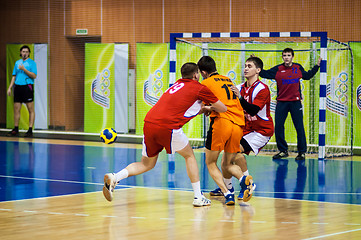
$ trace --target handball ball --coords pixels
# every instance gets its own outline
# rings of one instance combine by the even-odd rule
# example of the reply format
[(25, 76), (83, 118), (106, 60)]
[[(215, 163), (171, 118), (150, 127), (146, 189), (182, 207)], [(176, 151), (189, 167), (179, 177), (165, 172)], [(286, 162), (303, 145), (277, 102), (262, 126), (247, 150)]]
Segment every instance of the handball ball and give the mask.
[(100, 137), (103, 143), (104, 142), (106, 144), (111, 144), (115, 142), (117, 138), (117, 134), (115, 130), (112, 128), (106, 128), (101, 131)]

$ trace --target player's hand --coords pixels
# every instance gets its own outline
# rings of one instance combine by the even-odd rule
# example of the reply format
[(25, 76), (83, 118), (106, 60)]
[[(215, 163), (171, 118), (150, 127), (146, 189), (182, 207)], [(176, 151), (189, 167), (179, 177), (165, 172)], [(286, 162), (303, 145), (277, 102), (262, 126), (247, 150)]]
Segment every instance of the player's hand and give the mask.
[(8, 96), (11, 96), (11, 88), (8, 88), (7, 93)]
[(24, 71), (25, 69), (24, 65), (20, 64), (19, 67), (19, 69)]
[(211, 114), (212, 110), (211, 111), (211, 106), (202, 106), (200, 113), (201, 115), (202, 113), (206, 116), (209, 116)]
[(320, 56), (317, 62), (317, 64), (319, 67), (322, 59)]
[(240, 93), (236, 86), (233, 85), (229, 88), (238, 96), (236, 97), (240, 98)]

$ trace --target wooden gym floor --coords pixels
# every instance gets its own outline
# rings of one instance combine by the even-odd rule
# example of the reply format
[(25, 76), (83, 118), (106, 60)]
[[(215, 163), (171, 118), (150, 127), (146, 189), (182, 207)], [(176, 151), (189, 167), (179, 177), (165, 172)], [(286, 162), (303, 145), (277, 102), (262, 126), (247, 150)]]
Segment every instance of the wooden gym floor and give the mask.
[[(122, 180), (115, 190), (113, 203), (107, 202), (102, 195), (103, 175), (108, 172), (118, 171), (141, 156), (141, 146), (117, 143), (109, 146), (100, 143), (65, 140), (31, 139), (0, 137), (0, 239), (7, 239), (161, 239), (361, 239), (361, 160), (357, 157), (349, 157), (319, 161), (309, 156), (302, 162), (296, 162), (293, 156), (281, 161), (273, 161), (271, 155), (255, 156), (248, 156), (249, 169), (257, 185), (256, 191), (252, 199), (247, 203), (238, 201), (235, 206), (225, 206), (223, 197), (211, 198), (213, 204), (209, 207), (193, 208), (192, 203), (193, 193), (186, 173), (184, 161), (180, 156), (174, 155), (174, 162), (168, 160), (169, 156), (162, 152), (155, 168), (145, 174)], [(202, 188), (206, 193), (216, 187), (205, 166), (203, 149), (194, 151), (199, 164)], [(234, 182), (235, 189), (239, 190), (238, 185)]]

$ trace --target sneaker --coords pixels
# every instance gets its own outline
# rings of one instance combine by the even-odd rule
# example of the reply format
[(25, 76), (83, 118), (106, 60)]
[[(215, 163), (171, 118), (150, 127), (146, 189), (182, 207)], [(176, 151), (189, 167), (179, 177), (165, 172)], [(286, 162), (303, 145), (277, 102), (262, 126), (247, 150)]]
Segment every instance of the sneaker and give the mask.
[(24, 136), (25, 137), (33, 137), (33, 132), (31, 131), (27, 131)]
[(226, 198), (225, 203), (227, 205), (234, 205), (235, 203), (234, 194), (231, 193), (231, 194), (226, 195), (225, 198)]
[[(222, 196), (224, 195), (220, 188), (218, 188), (214, 190), (209, 193), (211, 197), (212, 196)], [(227, 189), (233, 194), (234, 194), (234, 189), (233, 187), (231, 189)]]
[(193, 206), (195, 207), (210, 206), (211, 204), (211, 200), (207, 199), (206, 197), (202, 196), (201, 198), (197, 198), (195, 197), (193, 201)]
[(305, 160), (305, 153), (298, 153), (298, 154), (295, 159), (296, 160)]
[(238, 200), (243, 200), (244, 202), (248, 202), (251, 198), (253, 194), (253, 192), (256, 188), (256, 184), (255, 183), (251, 183), (253, 184), (246, 189), (241, 189), (239, 194), (238, 196)]
[(104, 182), (103, 193), (104, 196), (109, 202), (113, 200), (113, 194), (112, 196), (115, 187), (117, 184), (114, 173), (107, 173), (109, 174), (105, 174), (104, 178)]
[(285, 158), (289, 156), (288, 151), (281, 151), (272, 157), (274, 158), (272, 159), (278, 159)]
[(212, 191), (211, 190), (209, 194), (211, 195), (209, 196), (223, 196), (223, 194), (220, 188), (216, 188), (216, 189)]
[(251, 199), (254, 189), (255, 191), (256, 185), (253, 181), (253, 177), (250, 175), (247, 176), (243, 176), (240, 183), (241, 190), (238, 196), (238, 200), (242, 200), (245, 202), (249, 201)]
[(5, 135), (9, 137), (12, 136), (18, 136), (19, 134), (19, 132), (14, 129), (12, 130)]

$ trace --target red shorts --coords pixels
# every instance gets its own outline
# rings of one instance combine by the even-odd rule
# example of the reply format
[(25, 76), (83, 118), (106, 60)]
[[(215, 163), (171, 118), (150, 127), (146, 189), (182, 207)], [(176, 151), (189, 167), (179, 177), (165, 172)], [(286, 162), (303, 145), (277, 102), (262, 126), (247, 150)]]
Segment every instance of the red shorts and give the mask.
[(152, 157), (156, 156), (158, 154), (165, 148), (167, 153), (170, 154), (174, 153), (185, 148), (189, 141), (182, 129), (169, 129), (165, 128), (153, 123), (145, 122), (143, 130), (144, 135), (143, 144), (143, 149), (142, 154), (143, 156)]
[(231, 121), (227, 119), (221, 118), (215, 117), (217, 118), (211, 118), (210, 126), (207, 134), (206, 147), (208, 150), (219, 151), (225, 150), (223, 151), (230, 153), (236, 153), (240, 151), (240, 141), (243, 135), (243, 127), (235, 124)]

